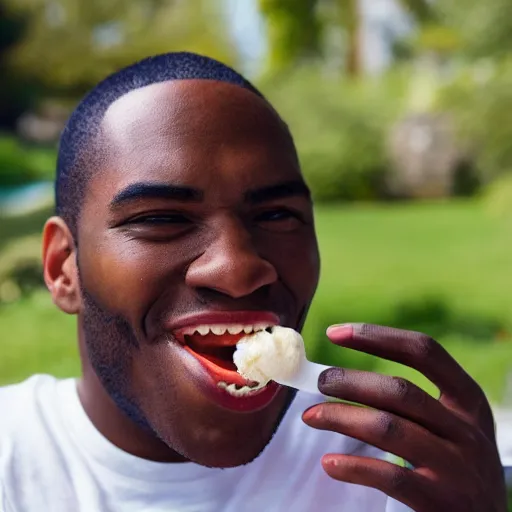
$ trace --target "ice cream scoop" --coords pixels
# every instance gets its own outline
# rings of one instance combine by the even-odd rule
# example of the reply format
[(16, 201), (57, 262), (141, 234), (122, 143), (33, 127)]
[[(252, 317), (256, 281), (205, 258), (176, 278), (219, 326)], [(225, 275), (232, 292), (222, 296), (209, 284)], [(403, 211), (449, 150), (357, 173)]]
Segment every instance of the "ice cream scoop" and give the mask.
[(233, 359), (239, 373), (248, 380), (258, 382), (262, 388), (271, 380), (284, 385), (308, 392), (318, 394), (318, 378), (321, 372), (331, 367), (307, 361), (304, 343), (301, 335), (292, 329), (279, 326), (273, 327), (241, 338), (237, 344)]

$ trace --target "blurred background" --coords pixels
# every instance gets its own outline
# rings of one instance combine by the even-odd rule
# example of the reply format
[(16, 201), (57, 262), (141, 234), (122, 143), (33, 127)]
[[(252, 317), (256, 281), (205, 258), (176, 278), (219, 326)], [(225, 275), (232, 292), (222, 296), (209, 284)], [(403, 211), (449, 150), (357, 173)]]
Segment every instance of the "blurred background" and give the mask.
[(314, 194), (323, 265), (322, 278), (304, 334), (312, 360), (405, 376), (435, 394), (435, 388), (414, 371), (389, 362), (331, 346), (323, 333), (330, 323), (371, 322), (427, 332), (441, 342), (483, 387), (502, 422), (512, 408), (512, 112), (512, 1), (502, 0), (273, 0), (0, 0), (0, 384), (15, 382), (39, 371), (65, 377), (79, 373), (74, 320), (55, 309), (41, 279), (40, 236), (43, 222), (51, 213), (57, 139), (67, 117), (77, 102), (99, 80), (118, 69), (148, 55), (174, 50), (195, 51), (224, 61), (247, 75), (273, 103), (294, 132), (305, 176)]

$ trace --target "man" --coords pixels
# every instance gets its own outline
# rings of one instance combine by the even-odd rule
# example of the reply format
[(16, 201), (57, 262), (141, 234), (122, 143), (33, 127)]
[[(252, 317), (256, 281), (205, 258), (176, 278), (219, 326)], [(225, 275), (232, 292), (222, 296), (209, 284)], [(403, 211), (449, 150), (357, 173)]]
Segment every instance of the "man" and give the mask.
[[(403, 510), (402, 504), (418, 511), (506, 511), (505, 487), (489, 405), (481, 389), (437, 343), (422, 334), (368, 325), (334, 325), (326, 332), (331, 342), (409, 365), (423, 373), (441, 389), (438, 401), (406, 381), (370, 373), (333, 368), (320, 375), (319, 388), (324, 394), (369, 406), (325, 402), (273, 383), (257, 391), (236, 373), (232, 360), (234, 346), (242, 334), (279, 324), (301, 330), (318, 281), (319, 261), (311, 203), (288, 127), (258, 91), (238, 74), (215, 60), (179, 52), (147, 59), (110, 77), (96, 87), (75, 110), (61, 138), (56, 189), (57, 215), (46, 222), (43, 239), (44, 277), (55, 304), (66, 313), (78, 316), (78, 339), (83, 371), (80, 379), (62, 381), (40, 375), (0, 391), (3, 414), (0, 429), (1, 506), (5, 512), (180, 511), (346, 511), (385, 512)], [(403, 458), (413, 466), (402, 467), (385, 460), (388, 452)]]

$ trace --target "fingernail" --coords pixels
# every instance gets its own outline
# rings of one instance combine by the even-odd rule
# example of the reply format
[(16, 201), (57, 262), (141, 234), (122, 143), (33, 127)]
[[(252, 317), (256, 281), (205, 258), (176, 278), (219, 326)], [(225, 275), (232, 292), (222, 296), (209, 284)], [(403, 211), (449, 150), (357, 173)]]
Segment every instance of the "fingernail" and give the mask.
[(321, 460), (324, 466), (338, 466), (342, 463), (341, 462), (335, 455), (332, 455), (328, 454), (323, 456)]
[(304, 422), (312, 421), (313, 420), (318, 419), (320, 413), (318, 408), (316, 406), (312, 406), (303, 413), (302, 418)]
[(327, 336), (331, 338), (335, 342), (342, 341), (351, 338), (353, 334), (353, 326), (350, 324), (339, 324), (337, 325), (333, 325), (328, 328), (326, 332)]

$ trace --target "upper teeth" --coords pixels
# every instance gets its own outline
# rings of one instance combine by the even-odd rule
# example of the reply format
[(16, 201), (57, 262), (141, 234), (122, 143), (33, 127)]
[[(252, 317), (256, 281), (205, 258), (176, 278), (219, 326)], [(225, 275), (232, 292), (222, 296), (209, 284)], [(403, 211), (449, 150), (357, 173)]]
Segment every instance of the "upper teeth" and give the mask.
[(191, 335), (198, 333), (204, 336), (211, 332), (216, 335), (222, 335), (227, 332), (230, 334), (238, 334), (242, 332), (246, 334), (263, 330), (271, 326), (271, 324), (265, 323), (258, 323), (253, 325), (233, 324), (226, 324), (204, 325), (192, 326), (184, 329), (183, 333), (186, 335)]

